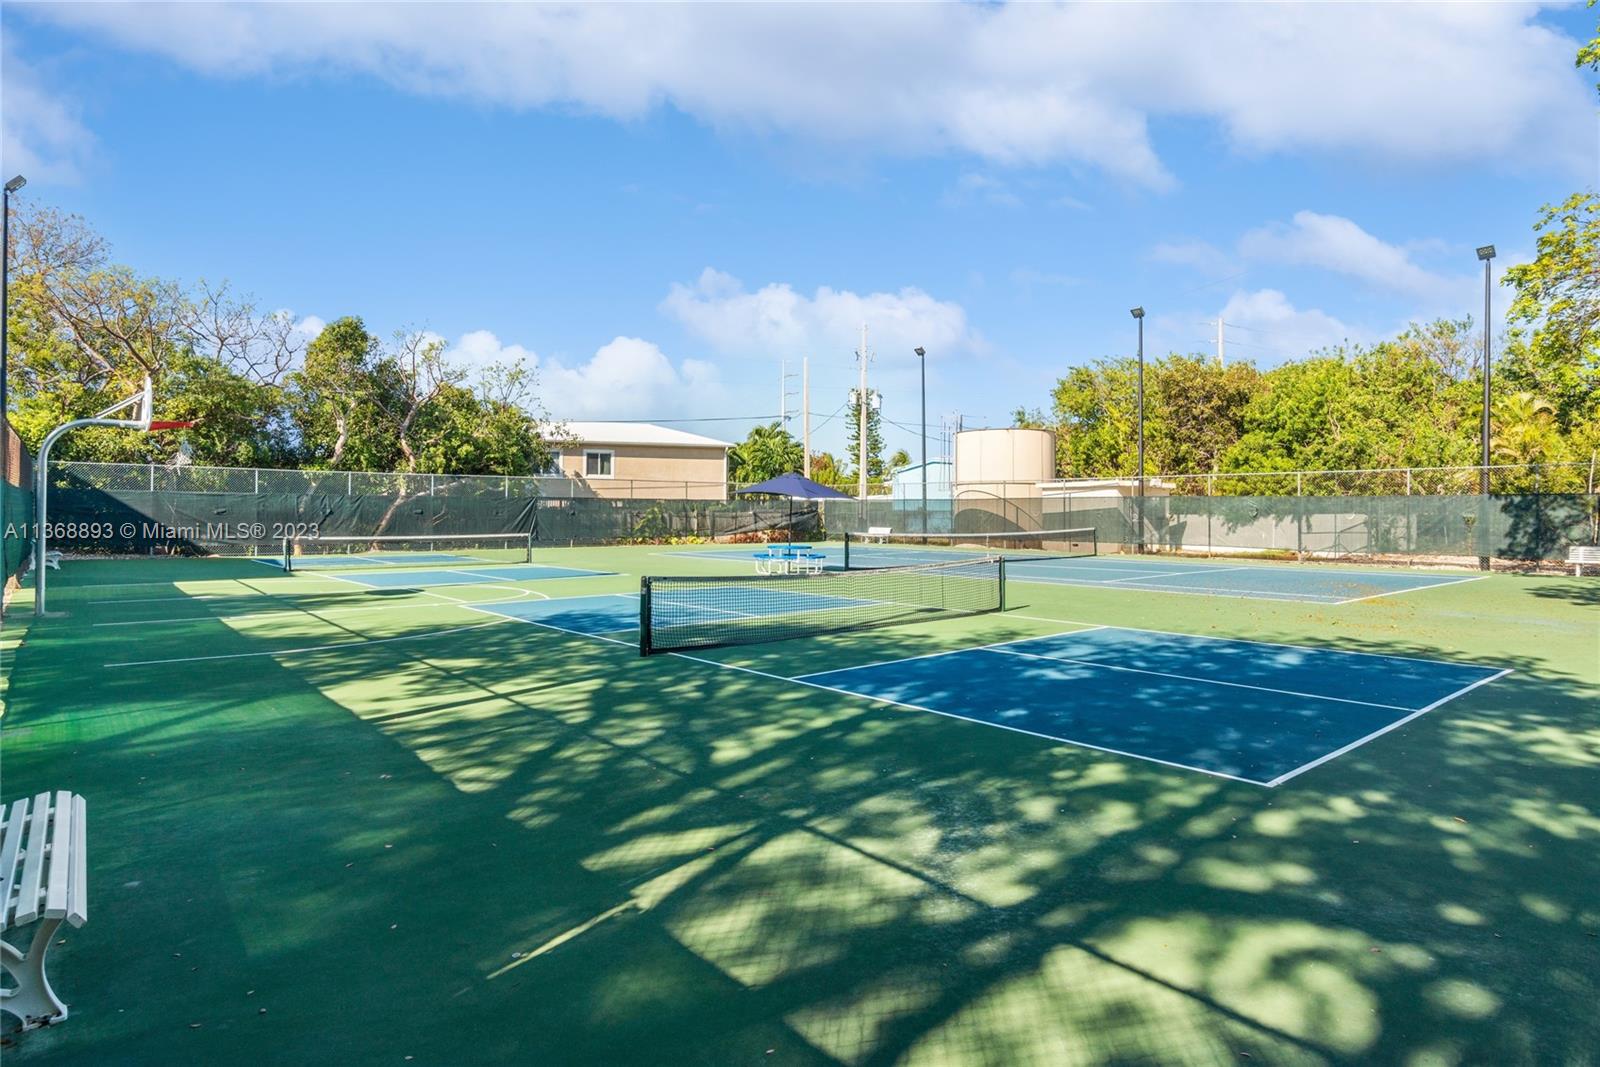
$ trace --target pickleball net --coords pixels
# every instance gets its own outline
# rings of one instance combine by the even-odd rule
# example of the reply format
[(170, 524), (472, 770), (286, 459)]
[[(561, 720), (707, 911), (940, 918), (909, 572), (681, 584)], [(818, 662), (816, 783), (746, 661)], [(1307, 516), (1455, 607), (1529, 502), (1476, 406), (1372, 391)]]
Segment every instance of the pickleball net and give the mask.
[(1041, 531), (981, 533), (849, 533), (845, 535), (844, 565), (847, 570), (899, 567), (959, 560), (999, 557), (1011, 561), (1034, 561), (1091, 557), (1098, 554), (1097, 529), (1088, 527)]
[(477, 565), (527, 563), (532, 561), (532, 534), (523, 532), (482, 534), (351, 536), (304, 536), (284, 539), (279, 563), (287, 571), (374, 569), (408, 567), (460, 567)]
[(804, 575), (694, 577), (650, 576), (641, 579), (640, 646), (642, 654), (786, 640), (799, 637), (866, 629), (900, 623), (961, 617), (1004, 610), (1004, 560), (992, 557), (927, 565), (853, 572), (835, 571)]

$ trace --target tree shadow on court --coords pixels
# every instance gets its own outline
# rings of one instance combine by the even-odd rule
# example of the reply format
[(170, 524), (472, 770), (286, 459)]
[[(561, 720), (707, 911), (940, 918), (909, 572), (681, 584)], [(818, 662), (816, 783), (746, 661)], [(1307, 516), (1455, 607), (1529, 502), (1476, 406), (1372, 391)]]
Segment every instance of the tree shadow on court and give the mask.
[[(18, 1057), (280, 1062), (415, 1055), (417, 1061), (583, 1063), (1199, 1062), (1241, 1057), (1264, 1062), (1584, 1062), (1598, 1048), (1594, 834), (1600, 827), (1600, 724), (1592, 681), (1532, 635), (1507, 634), (1493, 660), (1517, 672), (1275, 790), (1233, 783), (729, 670), (510, 623), (447, 636), (433, 613), (382, 619), (419, 640), (134, 672), (91, 672), (67, 653), (100, 635), (61, 625), (32, 634), (12, 690), (26, 734), (7, 748), (7, 792), (65, 784), (89, 795), (96, 908), (55, 964), (78, 998), (69, 1024), (19, 1041)], [(727, 662), (788, 674), (1041, 633), (1038, 623), (997, 619), (713, 653)], [(1339, 647), (1439, 659), (1427, 636), (1336, 634)], [(393, 632), (358, 616), (333, 619), (329, 642)], [(289, 636), (219, 634), (203, 648), (262, 648)]]

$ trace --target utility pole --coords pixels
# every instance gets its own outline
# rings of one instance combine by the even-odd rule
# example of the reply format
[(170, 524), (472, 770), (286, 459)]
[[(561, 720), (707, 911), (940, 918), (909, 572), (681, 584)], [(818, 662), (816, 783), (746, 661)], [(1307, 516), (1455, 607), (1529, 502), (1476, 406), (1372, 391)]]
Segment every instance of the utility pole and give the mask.
[(787, 372), (787, 356), (781, 358), (780, 365), (780, 425), (786, 430), (791, 417), (788, 401), (793, 394), (789, 391), (788, 382), (796, 376)]
[(803, 475), (808, 478), (811, 476), (810, 416), (809, 385), (809, 357), (802, 357), (802, 413)]
[(1225, 324), (1220, 314), (1216, 324), (1217, 328), (1216, 337), (1217, 356), (1219, 366), (1225, 366), (1225, 343), (1224, 328)]
[(868, 410), (869, 396), (867, 386), (867, 366), (869, 358), (868, 341), (868, 326), (863, 322), (861, 333), (861, 343), (857, 355), (860, 364), (859, 385), (856, 398), (858, 405), (858, 477), (859, 497), (864, 504), (868, 498)]

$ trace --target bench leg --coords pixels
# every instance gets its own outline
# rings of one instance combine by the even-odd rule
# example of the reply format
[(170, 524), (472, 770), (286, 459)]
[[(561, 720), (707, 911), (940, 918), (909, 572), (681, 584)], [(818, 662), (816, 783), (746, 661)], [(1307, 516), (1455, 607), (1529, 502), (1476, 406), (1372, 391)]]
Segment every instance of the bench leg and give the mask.
[(16, 983), (16, 987), (0, 990), (0, 1010), (11, 1013), (21, 1020), (23, 1030), (29, 1030), (64, 1020), (68, 1015), (68, 1008), (54, 993), (45, 974), (45, 960), (54, 935), (63, 920), (57, 919), (40, 920), (28, 951), (24, 954), (9, 942), (0, 941), (0, 962)]

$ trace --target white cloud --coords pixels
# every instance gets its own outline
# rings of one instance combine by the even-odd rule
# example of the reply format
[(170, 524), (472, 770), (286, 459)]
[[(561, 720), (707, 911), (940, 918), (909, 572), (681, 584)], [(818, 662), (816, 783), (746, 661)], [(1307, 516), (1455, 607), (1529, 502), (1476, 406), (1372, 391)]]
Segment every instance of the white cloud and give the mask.
[(943, 357), (984, 352), (984, 341), (968, 327), (965, 311), (959, 304), (938, 300), (917, 288), (865, 294), (821, 286), (808, 298), (785, 283), (771, 283), (751, 293), (734, 277), (707, 267), (693, 286), (674, 284), (660, 308), (694, 334), (724, 352), (768, 358), (853, 352), (863, 323), (870, 327), (869, 343), (881, 360), (915, 362), (912, 349), (920, 345)]
[(1199, 240), (1159, 243), (1151, 250), (1150, 258), (1158, 262), (1190, 267), (1206, 274), (1218, 275), (1234, 269), (1235, 263), (1227, 253), (1207, 242)]
[(945, 195), (945, 203), (953, 205), (976, 199), (997, 206), (1014, 208), (1022, 206), (1022, 200), (1005, 182), (990, 175), (969, 172), (960, 175), (953, 190)]
[(1246, 257), (1290, 264), (1306, 265), (1353, 277), (1385, 291), (1398, 291), (1433, 301), (1449, 296), (1460, 288), (1460, 280), (1431, 272), (1418, 265), (1408, 249), (1381, 240), (1348, 218), (1300, 210), (1289, 225), (1277, 224), (1248, 232), (1240, 240), (1240, 250)]
[(726, 397), (715, 366), (701, 360), (685, 359), (675, 365), (656, 344), (639, 338), (619, 336), (597, 350), (591, 358), (579, 363), (539, 355), (521, 345), (503, 343), (488, 329), (467, 332), (447, 350), (446, 359), (473, 367), (520, 361), (531, 363), (538, 371), (537, 399), (557, 419), (582, 419), (667, 418), (692, 416), (717, 409)]
[(1222, 318), (1235, 332), (1231, 333), (1238, 356), (1270, 365), (1290, 359), (1303, 358), (1312, 351), (1350, 340), (1359, 340), (1362, 333), (1319, 309), (1297, 309), (1279, 290), (1263, 289), (1252, 292), (1236, 292), (1221, 311)]
[(9, 39), (0, 48), (0, 66), (3, 70), (4, 107), (0, 111), (0, 165), (6, 177), (20, 173), (35, 181), (76, 182), (95, 142), (67, 99), (51, 91), (34, 67), (18, 57)]
[(1537, 5), (1504, 3), (1488, 5), (525, 5), (57, 5), (32, 9), (32, 16), (103, 33), (123, 46), (161, 54), (202, 72), (224, 77), (361, 72), (409, 92), (467, 98), (515, 108), (564, 107), (629, 121), (669, 106), (714, 127), (785, 134), (899, 153), (963, 153), (1000, 165), (1065, 164), (1099, 171), (1156, 190), (1174, 184), (1150, 137), (1150, 122), (1177, 117), (1216, 123), (1243, 152), (1317, 151), (1432, 163), (1591, 166), (1594, 140), (1586, 81), (1571, 66), (1577, 42), (1538, 22)]

